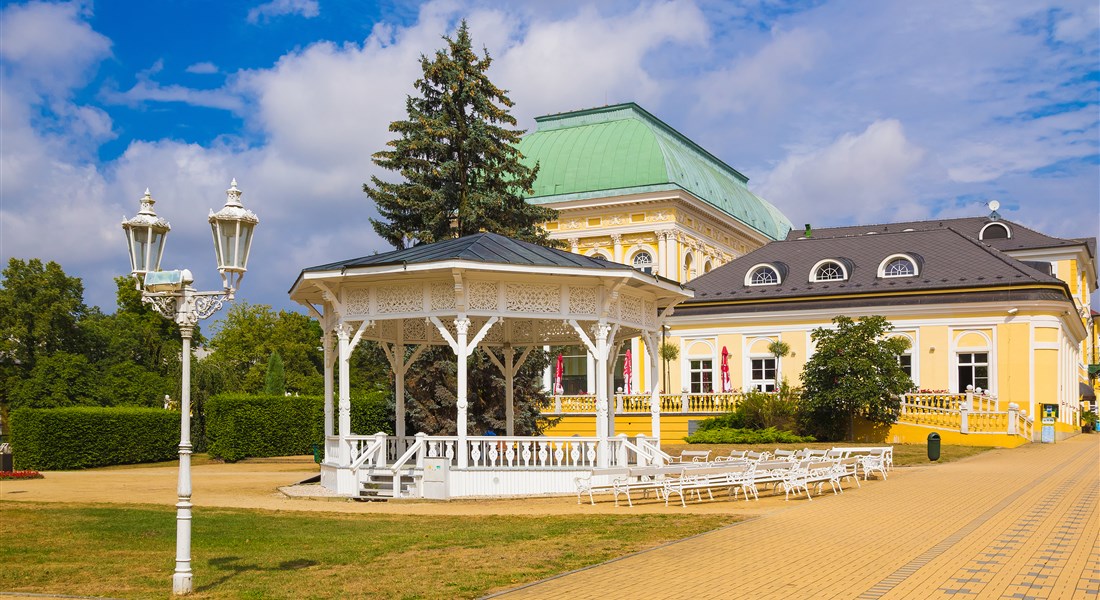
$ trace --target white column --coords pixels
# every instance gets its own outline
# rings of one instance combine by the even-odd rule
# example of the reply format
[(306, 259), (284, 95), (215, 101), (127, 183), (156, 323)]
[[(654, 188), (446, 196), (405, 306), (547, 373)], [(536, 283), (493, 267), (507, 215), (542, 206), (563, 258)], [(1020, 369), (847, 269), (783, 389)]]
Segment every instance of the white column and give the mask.
[(468, 441), (467, 426), (468, 422), (467, 361), (469, 354), (467, 346), (468, 342), (468, 332), (471, 321), (463, 315), (454, 320), (457, 336), (456, 343), (457, 397), (456, 401), (457, 413), (457, 418), (456, 422), (458, 441), (457, 468), (464, 468), (468, 467)]
[(340, 441), (340, 464), (345, 467), (350, 465), (350, 447), (346, 439), (351, 435), (350, 426), (350, 360), (351, 348), (350, 344), (351, 328), (347, 323), (341, 323), (336, 328), (338, 343), (339, 368), (338, 411), (338, 425)]
[(598, 451), (598, 466), (602, 468), (609, 466), (608, 424), (607, 364), (608, 350), (608, 335), (612, 326), (602, 322), (597, 324), (595, 329), (596, 371), (596, 413), (597, 436), (600, 440)]
[(180, 325), (182, 340), (181, 421), (181, 439), (179, 447), (179, 459), (177, 517), (176, 564), (173, 576), (173, 594), (184, 595), (192, 592), (191, 545), (192, 505), (191, 501), (192, 491), (190, 470), (192, 447), (190, 436), (190, 360), (193, 325)]
[(326, 332), (321, 339), (324, 355), (324, 421), (325, 451), (324, 462), (329, 462), (333, 457), (328, 456), (328, 448), (327, 439), (333, 435), (334, 427), (334, 368), (335, 362), (333, 354), (333, 336), (331, 330)]
[(611, 239), (613, 243), (613, 261), (619, 263), (623, 263), (622, 235), (618, 234), (612, 234)]
[(515, 376), (513, 349), (510, 343), (504, 344), (505, 363), (504, 363), (506, 394), (506, 436), (514, 436), (514, 374)]
[(392, 362), (395, 379), (395, 435), (399, 440), (405, 437), (405, 375), (406, 371), (405, 354), (405, 345), (400, 343), (394, 343), (393, 348), (394, 361)]
[(650, 375), (647, 379), (651, 387), (650, 403), (651, 423), (651, 435), (654, 439), (654, 443), (659, 447), (661, 430), (660, 425), (660, 387), (656, 374), (659, 368), (659, 349), (656, 344), (657, 335), (650, 335), (645, 338), (645, 344), (649, 361), (649, 371)]

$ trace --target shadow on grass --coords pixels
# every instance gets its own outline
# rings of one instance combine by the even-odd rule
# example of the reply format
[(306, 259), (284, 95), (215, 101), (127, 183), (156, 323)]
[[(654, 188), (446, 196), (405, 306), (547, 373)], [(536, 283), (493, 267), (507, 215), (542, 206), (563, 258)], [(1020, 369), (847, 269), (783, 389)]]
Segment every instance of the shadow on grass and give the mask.
[(272, 572), (304, 569), (318, 564), (315, 560), (297, 559), (285, 561), (273, 567), (266, 567), (254, 564), (241, 563), (241, 558), (234, 556), (211, 558), (207, 564), (215, 570), (225, 572), (221, 577), (208, 584), (195, 588), (196, 592), (208, 591), (223, 584), (242, 573), (249, 572)]

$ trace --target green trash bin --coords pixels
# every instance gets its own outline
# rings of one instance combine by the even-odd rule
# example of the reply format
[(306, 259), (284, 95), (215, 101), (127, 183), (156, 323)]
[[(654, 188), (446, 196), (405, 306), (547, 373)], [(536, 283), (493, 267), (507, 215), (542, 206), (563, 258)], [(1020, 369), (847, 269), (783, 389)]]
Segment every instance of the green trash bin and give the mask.
[(323, 457), (323, 452), (320, 444), (316, 443), (312, 444), (312, 448), (314, 459), (317, 464), (321, 464)]
[(930, 461), (937, 461), (940, 457), (941, 443), (941, 439), (938, 433), (933, 432), (928, 435), (927, 440), (927, 456)]

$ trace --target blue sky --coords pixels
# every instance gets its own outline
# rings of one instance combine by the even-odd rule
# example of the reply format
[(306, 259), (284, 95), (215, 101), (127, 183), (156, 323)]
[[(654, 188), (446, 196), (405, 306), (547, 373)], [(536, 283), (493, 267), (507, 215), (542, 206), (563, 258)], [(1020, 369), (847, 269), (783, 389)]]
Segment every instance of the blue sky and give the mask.
[(468, 18), (475, 43), (487, 47), (495, 60), (489, 76), (510, 93), (521, 128), (534, 128), (534, 116), (626, 101), (637, 102), (751, 178), (749, 187), (781, 208), (795, 224), (835, 225), (985, 214), (987, 200), (999, 199), (1003, 216), (1050, 234), (1067, 237), (1096, 236), (1100, 227), (1100, 14), (1095, 0), (974, 2), (956, 0), (783, 2), (778, 0), (625, 2), (332, 2), (321, 0), (138, 2), (119, 0), (107, 3), (5, 2), (0, 10), (0, 260), (37, 257), (58, 261), (68, 273), (84, 278), (87, 301), (113, 311), (113, 277), (129, 270), (119, 221), (135, 213), (143, 190), (150, 187), (159, 214), (173, 222), (163, 267), (191, 269), (204, 290), (218, 286), (205, 214), (223, 204), (230, 179), (237, 178), (245, 204), (262, 218), (240, 298), (291, 309), (286, 292), (301, 268), (387, 249), (368, 224), (375, 211), (360, 186), (378, 171), (369, 158), (388, 141), (387, 124), (403, 116), (404, 99), (419, 74), (418, 56), (435, 51), (460, 18)]

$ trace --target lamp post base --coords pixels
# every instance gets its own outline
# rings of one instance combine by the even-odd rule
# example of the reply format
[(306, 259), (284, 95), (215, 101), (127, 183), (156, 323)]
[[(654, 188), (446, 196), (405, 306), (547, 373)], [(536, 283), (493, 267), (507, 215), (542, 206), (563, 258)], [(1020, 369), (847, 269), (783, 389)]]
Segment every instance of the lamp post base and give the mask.
[(192, 576), (191, 572), (182, 573), (178, 572), (173, 574), (173, 595), (185, 595), (189, 594), (193, 591)]

